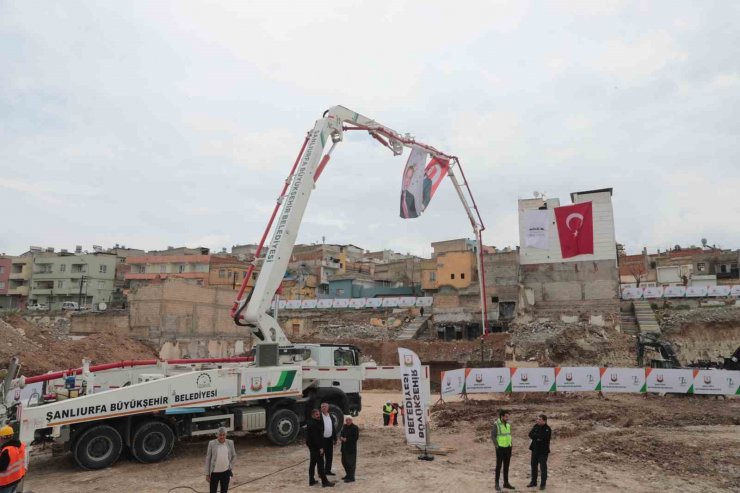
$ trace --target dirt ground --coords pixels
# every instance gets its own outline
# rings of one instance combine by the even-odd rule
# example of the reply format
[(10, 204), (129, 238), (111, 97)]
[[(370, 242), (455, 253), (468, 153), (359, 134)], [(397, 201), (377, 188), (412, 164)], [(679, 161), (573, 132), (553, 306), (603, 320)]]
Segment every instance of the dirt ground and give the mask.
[[(431, 462), (420, 461), (405, 445), (402, 428), (382, 428), (380, 407), (387, 398), (399, 400), (398, 393), (372, 391), (363, 393), (363, 411), (356, 421), (361, 431), (356, 484), (338, 483), (335, 489), (359, 493), (383, 491), (482, 492), (493, 491), (492, 468), (496, 464), (489, 434), (496, 410), (502, 407), (512, 410), (514, 445), (510, 482), (521, 491), (531, 491), (525, 487), (529, 480), (528, 432), (537, 413), (547, 412), (553, 435), (548, 492), (665, 491), (698, 492), (740, 491), (740, 399), (717, 400), (710, 398), (610, 395), (607, 400), (579, 394), (548, 396), (539, 394), (517, 395), (490, 401), (480, 398), (466, 402), (449, 402), (433, 407), (433, 443), (456, 450)], [(32, 459), (25, 490), (35, 493), (114, 493), (130, 492), (153, 493), (207, 491), (203, 469), (207, 438), (178, 442), (171, 457), (160, 464), (143, 465), (124, 458), (112, 468), (100, 471), (81, 471), (69, 456), (52, 457), (47, 451), (37, 451)], [(271, 445), (265, 437), (249, 435), (235, 438), (238, 456), (234, 480), (237, 485), (295, 464), (299, 465), (229, 491), (291, 492), (308, 491), (306, 448), (301, 442), (282, 448)], [(333, 470), (341, 477), (343, 473), (337, 448)], [(195, 488), (171, 490), (178, 484)]]

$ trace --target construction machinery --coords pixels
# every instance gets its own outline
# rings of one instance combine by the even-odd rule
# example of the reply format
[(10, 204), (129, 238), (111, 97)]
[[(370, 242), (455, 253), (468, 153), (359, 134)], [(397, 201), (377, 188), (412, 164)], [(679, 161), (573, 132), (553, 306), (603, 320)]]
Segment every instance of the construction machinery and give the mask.
[(671, 344), (660, 339), (660, 333), (650, 332), (638, 334), (636, 343), (637, 345), (637, 362), (638, 366), (648, 366), (652, 368), (665, 368), (669, 369), (682, 367)]
[[(220, 426), (239, 431), (265, 431), (272, 442), (282, 446), (294, 441), (309, 410), (326, 401), (335, 424), (340, 428), (344, 414), (360, 412), (362, 382), (369, 379), (399, 379), (400, 368), (360, 364), (359, 350), (354, 346), (326, 344), (291, 344), (269, 308), (284, 275), (311, 192), (345, 131), (362, 129), (399, 156), (405, 148), (416, 148), (450, 162), (449, 176), (461, 200), (478, 241), (483, 328), (487, 321), (480, 241), (484, 227), (458, 159), (412, 139), (342, 106), (328, 109), (309, 132), (283, 188), (259, 246), (255, 260), (246, 276), (230, 314), (237, 325), (247, 327), (259, 340), (253, 358), (156, 361), (132, 361), (93, 366), (86, 360), (80, 368), (27, 378), (20, 375), (20, 362), (14, 359), (0, 389), (0, 424), (10, 423), (28, 446), (51, 441), (57, 450), (71, 451), (77, 463), (85, 469), (101, 469), (114, 463), (126, 447), (141, 462), (155, 462), (168, 456), (178, 438), (212, 433)], [(247, 293), (247, 285), (258, 261), (262, 264), (253, 289)], [(429, 396), (429, 373), (426, 367), (421, 382)], [(273, 236), (262, 257), (262, 250), (269, 231)], [(460, 169), (462, 184), (452, 169)]]

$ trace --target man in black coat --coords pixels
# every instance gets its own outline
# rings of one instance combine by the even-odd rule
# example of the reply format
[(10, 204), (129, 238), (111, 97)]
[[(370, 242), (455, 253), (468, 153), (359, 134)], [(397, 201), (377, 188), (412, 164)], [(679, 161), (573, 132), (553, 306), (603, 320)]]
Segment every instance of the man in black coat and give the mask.
[(547, 460), (550, 452), (551, 428), (547, 425), (547, 416), (543, 414), (538, 416), (536, 423), (529, 433), (529, 437), (532, 441), (530, 445), (531, 455), (531, 481), (528, 487), (536, 487), (537, 483), (538, 465), (541, 472), (540, 490), (546, 490), (547, 472)]
[(343, 480), (348, 483), (355, 481), (355, 475), (357, 451), (357, 443), (359, 436), (359, 428), (353, 424), (352, 417), (346, 417), (344, 426), (341, 432), (340, 441), (341, 441), (342, 463), (346, 474)]
[(334, 486), (333, 482), (328, 481), (325, 471), (324, 463), (323, 426), (319, 409), (312, 409), (311, 416), (307, 421), (306, 445), (308, 446), (310, 454), (309, 477), (309, 487), (318, 483), (315, 478), (315, 470), (318, 469), (318, 473), (323, 486)]

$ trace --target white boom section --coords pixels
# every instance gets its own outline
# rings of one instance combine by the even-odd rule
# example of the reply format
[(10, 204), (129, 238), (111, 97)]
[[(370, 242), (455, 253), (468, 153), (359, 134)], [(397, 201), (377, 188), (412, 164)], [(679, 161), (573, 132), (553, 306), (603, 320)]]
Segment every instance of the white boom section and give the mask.
[(245, 297), (239, 300), (239, 310), (249, 300), (248, 304), (242, 315), (243, 321), (253, 327), (253, 331), (259, 335), (266, 342), (290, 343), (277, 321), (268, 314), (272, 300), (286, 271), (308, 201), (315, 186), (317, 171), (321, 171), (320, 163), (326, 144), (330, 139), (333, 145), (324, 158), (324, 166), (335, 144), (343, 140), (343, 123), (346, 122), (382, 132), (395, 156), (402, 154), (404, 145), (402, 136), (397, 132), (355, 112), (341, 106), (335, 106), (328, 110), (323, 118), (317, 120), (308, 137), (307, 145), (294, 174), (287, 178), (290, 182), (289, 190), (282, 204), (276, 225), (250, 298)]

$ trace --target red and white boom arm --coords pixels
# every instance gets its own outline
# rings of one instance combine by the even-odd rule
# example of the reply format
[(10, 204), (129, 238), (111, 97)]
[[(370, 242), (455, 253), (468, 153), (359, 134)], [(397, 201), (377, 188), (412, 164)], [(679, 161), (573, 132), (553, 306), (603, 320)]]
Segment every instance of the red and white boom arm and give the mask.
[[(274, 296), (279, 287), (287, 268), (309, 198), (336, 145), (343, 140), (344, 130), (364, 130), (392, 151), (395, 156), (402, 155), (404, 147), (421, 147), (432, 155), (450, 160), (449, 175), (464, 205), (478, 240), (484, 227), (463, 172), (464, 185), (460, 185), (451, 168), (459, 162), (456, 157), (445, 154), (432, 147), (416, 141), (351, 110), (340, 106), (335, 106), (326, 111), (307, 135), (302, 148), (285, 183), (270, 220), (259, 244), (254, 263), (250, 266), (231, 311), (232, 316), (238, 325), (248, 326), (257, 337), (263, 341), (289, 344), (288, 339), (276, 320), (268, 313)], [(261, 267), (253, 289), (245, 294), (257, 261), (261, 261)], [(270, 243), (265, 246), (265, 241), (270, 230), (274, 231)], [(482, 274), (480, 258), (478, 254), (479, 270)], [(263, 247), (267, 250), (261, 259)], [(473, 205), (468, 204), (467, 196)]]

